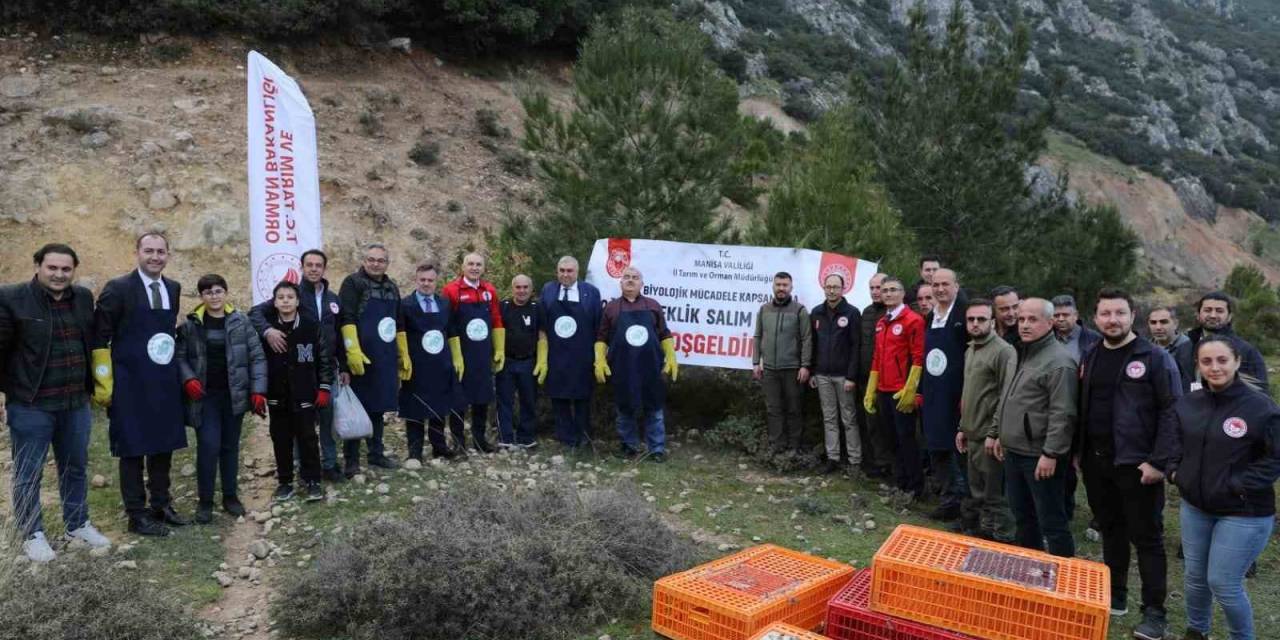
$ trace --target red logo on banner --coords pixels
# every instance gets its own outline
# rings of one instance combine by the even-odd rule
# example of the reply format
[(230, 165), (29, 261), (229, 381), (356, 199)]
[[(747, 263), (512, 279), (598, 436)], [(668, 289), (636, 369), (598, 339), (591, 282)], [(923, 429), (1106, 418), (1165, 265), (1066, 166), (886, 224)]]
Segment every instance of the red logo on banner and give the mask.
[(608, 241), (608, 249), (606, 259), (606, 269), (609, 275), (614, 278), (620, 278), (624, 269), (630, 265), (631, 259), (631, 243), (630, 239), (609, 238)]
[(840, 276), (843, 281), (844, 285), (842, 294), (846, 294), (852, 289), (856, 272), (856, 259), (833, 253), (823, 252), (819, 272), (819, 286), (824, 285), (827, 277), (834, 274)]

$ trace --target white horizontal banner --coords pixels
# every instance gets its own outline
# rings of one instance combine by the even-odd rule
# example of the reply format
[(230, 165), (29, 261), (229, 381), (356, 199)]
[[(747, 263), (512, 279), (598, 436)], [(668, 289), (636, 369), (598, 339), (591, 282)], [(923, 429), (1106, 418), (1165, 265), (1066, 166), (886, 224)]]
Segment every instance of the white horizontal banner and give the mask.
[(773, 275), (784, 270), (793, 276), (793, 296), (809, 309), (823, 301), (822, 279), (833, 272), (845, 278), (845, 298), (859, 310), (871, 303), (867, 284), (878, 268), (876, 263), (837, 254), (811, 250), (769, 247), (714, 245), (635, 239), (612, 238), (596, 240), (588, 266), (586, 280), (600, 289), (604, 300), (620, 297), (620, 274), (629, 265), (643, 274), (643, 294), (658, 301), (664, 307), (668, 325), (673, 334), (680, 364), (750, 370), (755, 320), (761, 305), (771, 300)]

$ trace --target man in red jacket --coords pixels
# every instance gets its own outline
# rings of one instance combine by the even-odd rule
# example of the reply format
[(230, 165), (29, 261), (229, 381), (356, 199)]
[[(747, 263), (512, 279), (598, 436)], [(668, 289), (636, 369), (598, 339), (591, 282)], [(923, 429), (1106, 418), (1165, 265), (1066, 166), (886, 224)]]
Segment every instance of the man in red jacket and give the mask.
[(491, 453), (497, 450), (488, 442), (486, 435), (487, 409), (494, 396), (494, 374), (501, 371), (505, 362), (505, 331), (496, 289), (491, 283), (482, 279), (485, 267), (484, 257), (476, 253), (469, 253), (463, 258), (462, 275), (443, 288), (442, 295), (449, 303), (458, 327), (458, 335), (448, 340), (456, 372), (461, 383), (463, 398), (470, 407), (473, 442), (475, 449), (483, 453)]
[(904, 285), (898, 278), (888, 277), (881, 283), (881, 298), (887, 310), (876, 326), (874, 353), (870, 375), (864, 398), (864, 407), (869, 414), (884, 412), (884, 419), (892, 421), (895, 440), (895, 455), (894, 470), (898, 489), (919, 499), (923, 492), (923, 477), (920, 454), (915, 432), (914, 412), (918, 385), (922, 374), (924, 339), (924, 323), (922, 317), (904, 304)]

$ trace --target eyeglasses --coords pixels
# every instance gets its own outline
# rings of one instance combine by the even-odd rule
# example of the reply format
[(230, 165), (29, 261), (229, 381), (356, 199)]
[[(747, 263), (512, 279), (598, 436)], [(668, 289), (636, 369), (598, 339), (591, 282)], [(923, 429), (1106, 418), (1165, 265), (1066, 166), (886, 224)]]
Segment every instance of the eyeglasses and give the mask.
[(967, 317), (966, 321), (970, 323), (981, 323), (990, 322), (992, 318), (984, 317)]
[(221, 288), (212, 288), (201, 292), (200, 295), (203, 296), (208, 296), (212, 297), (217, 296), (221, 296), (226, 294), (226, 290)]
[(388, 264), (390, 259), (384, 258), (379, 258), (365, 257), (365, 262), (372, 264)]

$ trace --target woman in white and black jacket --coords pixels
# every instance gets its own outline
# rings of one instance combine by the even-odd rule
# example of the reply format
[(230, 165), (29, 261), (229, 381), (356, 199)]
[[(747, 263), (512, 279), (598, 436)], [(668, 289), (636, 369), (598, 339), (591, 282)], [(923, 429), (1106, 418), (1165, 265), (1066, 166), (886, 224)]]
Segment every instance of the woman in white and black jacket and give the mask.
[(1204, 640), (1209, 634), (1214, 599), (1223, 609), (1231, 640), (1255, 639), (1250, 601), (1244, 587), (1245, 572), (1263, 551), (1272, 531), (1276, 512), (1274, 483), (1280, 478), (1280, 407), (1238, 372), (1242, 356), (1235, 342), (1219, 336), (1205, 337), (1197, 346), (1195, 362), (1204, 388), (1192, 391), (1175, 405), (1178, 421), (1178, 448), (1167, 475), (1179, 488), (1182, 499), (1180, 518), (1185, 562), (1185, 597), (1188, 622), (1184, 640)]
[(296, 445), (299, 452), (301, 480), (305, 484), (307, 501), (316, 501), (323, 498), (315, 409), (327, 407), (331, 401), (330, 389), (334, 376), (332, 347), (320, 325), (314, 319), (298, 314), (300, 295), (298, 285), (282, 281), (273, 289), (273, 307), (264, 314), (269, 325), (285, 335), (288, 347), (283, 354), (265, 348), (268, 366), (268, 401), (270, 417), (269, 429), (276, 462), (279, 485), (274, 495), (276, 501), (288, 500), (294, 495), (293, 480), (293, 453)]

